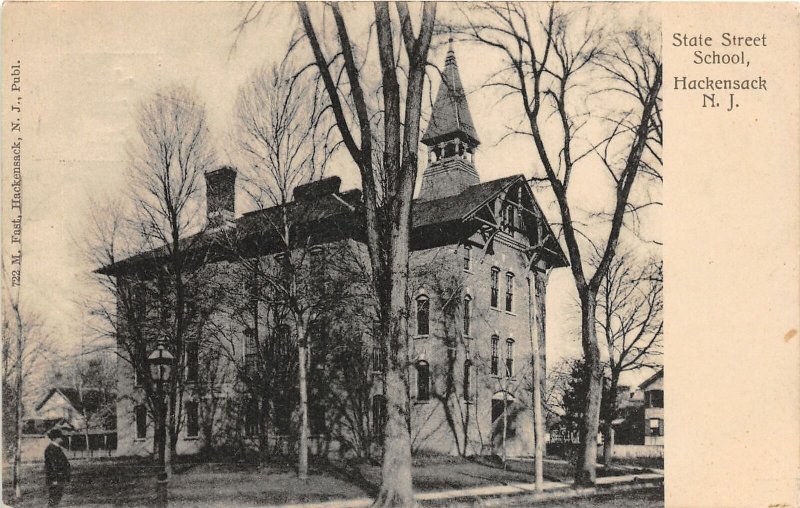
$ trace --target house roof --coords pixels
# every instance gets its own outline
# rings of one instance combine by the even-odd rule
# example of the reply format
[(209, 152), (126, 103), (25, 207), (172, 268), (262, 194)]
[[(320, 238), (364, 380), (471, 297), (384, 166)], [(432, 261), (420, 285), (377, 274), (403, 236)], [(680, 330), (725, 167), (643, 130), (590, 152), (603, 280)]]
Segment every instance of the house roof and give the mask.
[(93, 389), (87, 389), (82, 391), (83, 398), (77, 389), (68, 387), (55, 387), (50, 389), (35, 409), (39, 411), (55, 393), (60, 393), (78, 411), (83, 413), (84, 409), (90, 412), (96, 411), (104, 405), (115, 400), (115, 394)]
[(639, 389), (644, 390), (650, 385), (660, 378), (663, 378), (664, 373), (664, 369), (662, 367), (660, 370), (639, 385)]
[[(241, 242), (251, 239), (258, 239), (261, 244), (270, 242), (265, 237), (279, 234), (285, 211), (288, 223), (295, 227), (333, 221), (338, 218), (346, 219), (352, 225), (362, 227), (362, 198), (360, 190), (338, 192), (338, 184), (333, 185), (326, 179), (322, 179), (316, 187), (318, 192), (310, 192), (307, 188), (295, 194), (295, 200), (288, 203), (246, 213), (235, 221), (234, 227), (228, 230), (206, 231), (188, 237), (182, 241), (182, 248), (201, 251), (210, 247), (229, 245), (232, 239)], [(412, 223), (416, 232), (434, 226), (457, 222), (468, 223), (479, 209), (514, 184), (523, 184), (531, 192), (523, 175), (514, 175), (470, 186), (460, 194), (433, 200), (414, 200), (412, 204)], [(114, 275), (139, 264), (165, 257), (170, 252), (165, 245), (100, 268), (97, 273)], [(567, 266), (568, 262), (554, 234), (545, 219), (547, 235), (545, 245), (550, 253), (549, 259), (553, 266)], [(539, 216), (544, 217), (531, 193), (529, 197)]]
[(446, 58), (444, 69), (441, 74), (441, 81), (434, 104), (432, 108), (431, 118), (426, 130), (420, 141), (428, 145), (432, 145), (444, 139), (449, 138), (461, 137), (475, 146), (480, 144), (469, 109), (452, 46), (452, 38), (451, 45)]

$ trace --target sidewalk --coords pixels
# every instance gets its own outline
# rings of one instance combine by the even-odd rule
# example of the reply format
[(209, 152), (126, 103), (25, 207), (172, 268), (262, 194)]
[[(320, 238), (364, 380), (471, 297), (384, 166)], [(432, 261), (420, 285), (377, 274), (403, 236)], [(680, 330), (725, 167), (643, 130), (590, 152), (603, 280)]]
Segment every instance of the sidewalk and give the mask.
[[(482, 487), (424, 492), (416, 493), (415, 498), (421, 505), (451, 505), (458, 504), (469, 505), (478, 503), (482, 506), (503, 506), (503, 500), (513, 496), (515, 500), (523, 500), (537, 502), (592, 496), (600, 491), (619, 490), (635, 490), (663, 483), (663, 472), (661, 473), (646, 473), (598, 478), (595, 487), (575, 488), (569, 483), (544, 481), (543, 492), (536, 493), (534, 483), (513, 483)], [(360, 498), (318, 503), (278, 505), (272, 506), (282, 508), (362, 508), (371, 506), (372, 498)]]

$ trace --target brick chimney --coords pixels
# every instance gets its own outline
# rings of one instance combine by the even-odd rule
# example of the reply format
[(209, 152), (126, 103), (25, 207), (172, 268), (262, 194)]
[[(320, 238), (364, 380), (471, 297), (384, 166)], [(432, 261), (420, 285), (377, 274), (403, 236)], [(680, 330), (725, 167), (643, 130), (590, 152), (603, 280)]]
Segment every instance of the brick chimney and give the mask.
[(223, 166), (215, 170), (205, 173), (206, 187), (207, 217), (207, 228), (212, 230), (222, 228), (232, 224), (235, 216), (235, 184), (237, 172), (233, 167), (227, 166)]

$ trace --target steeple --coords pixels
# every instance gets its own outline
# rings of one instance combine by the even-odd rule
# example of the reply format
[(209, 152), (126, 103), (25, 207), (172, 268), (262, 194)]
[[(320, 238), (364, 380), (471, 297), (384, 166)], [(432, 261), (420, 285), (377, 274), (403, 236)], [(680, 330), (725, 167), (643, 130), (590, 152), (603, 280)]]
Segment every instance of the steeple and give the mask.
[(428, 165), (423, 174), (422, 183), (419, 199), (430, 200), (461, 193), (468, 187), (480, 182), (473, 160), (475, 149), (480, 144), (468, 106), (452, 45), (453, 41), (451, 37), (440, 85), (432, 110), (430, 122), (420, 141), (429, 147), (428, 158)]

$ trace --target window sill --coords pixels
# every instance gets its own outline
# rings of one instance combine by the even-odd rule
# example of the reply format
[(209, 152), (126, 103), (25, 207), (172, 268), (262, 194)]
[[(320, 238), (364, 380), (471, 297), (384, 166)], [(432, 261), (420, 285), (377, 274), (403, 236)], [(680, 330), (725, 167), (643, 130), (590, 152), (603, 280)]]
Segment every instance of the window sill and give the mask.
[(490, 310), (496, 311), (499, 312), (502, 310), (498, 307), (496, 307), (490, 306)]
[(510, 311), (506, 310), (505, 313), (508, 315), (516, 317), (517, 315), (514, 311)]
[(430, 334), (416, 334), (418, 335), (414, 335), (413, 338), (414, 340), (421, 339), (425, 339), (429, 338)]
[(429, 399), (427, 400), (416, 400), (414, 401), (415, 405), (423, 405), (431, 403), (431, 400)]
[(196, 441), (200, 439), (199, 435), (197, 436), (186, 436), (184, 437), (184, 441)]
[(135, 443), (140, 442), (146, 442), (148, 440), (147, 437), (141, 438), (137, 438), (139, 437), (133, 439), (134, 444)]

